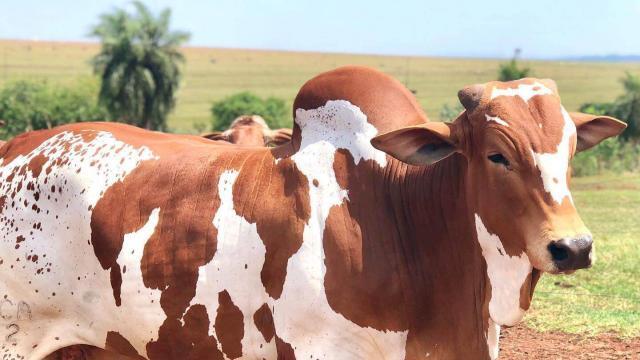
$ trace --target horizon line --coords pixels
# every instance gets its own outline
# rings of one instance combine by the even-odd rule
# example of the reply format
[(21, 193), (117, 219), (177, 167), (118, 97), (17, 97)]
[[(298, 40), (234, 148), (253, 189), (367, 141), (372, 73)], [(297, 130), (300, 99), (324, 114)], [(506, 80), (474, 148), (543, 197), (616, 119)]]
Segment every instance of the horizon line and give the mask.
[[(509, 60), (513, 57), (485, 56), (442, 55), (424, 54), (390, 54), (382, 53), (352, 52), (309, 50), (300, 50), (276, 48), (249, 48), (188, 44), (179, 47), (183, 49), (204, 49), (230, 51), (280, 52), (285, 53), (310, 54), (327, 54), (332, 55), (355, 56), (391, 57), (402, 58), (426, 58), (449, 59), (464, 59), (494, 61), (499, 60)], [(526, 57), (518, 58), (519, 61), (530, 62), (556, 62), (560, 61), (586, 63), (586, 62), (603, 63), (609, 62), (614, 63), (635, 63), (640, 61), (640, 54), (622, 54), (612, 53), (610, 54), (587, 54), (570, 56), (552, 57)], [(41, 39), (9, 38), (0, 38), (0, 42), (12, 42), (16, 43), (21, 42), (65, 44), (70, 45), (83, 45), (100, 46), (100, 41), (88, 39), (78, 40)], [(607, 61), (607, 57), (617, 57), (621, 58), (630, 57), (635, 57), (639, 60), (613, 60)], [(600, 58), (604, 60), (596, 60)]]

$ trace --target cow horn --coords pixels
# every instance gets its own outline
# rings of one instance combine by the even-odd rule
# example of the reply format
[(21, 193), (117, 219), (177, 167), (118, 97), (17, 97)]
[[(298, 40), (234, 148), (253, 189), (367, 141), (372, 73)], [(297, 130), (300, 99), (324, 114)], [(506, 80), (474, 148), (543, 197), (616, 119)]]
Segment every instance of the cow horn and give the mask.
[(468, 111), (473, 111), (479, 104), (482, 98), (484, 90), (484, 85), (480, 84), (475, 84), (464, 88), (458, 92), (458, 96), (459, 100), (464, 107)]

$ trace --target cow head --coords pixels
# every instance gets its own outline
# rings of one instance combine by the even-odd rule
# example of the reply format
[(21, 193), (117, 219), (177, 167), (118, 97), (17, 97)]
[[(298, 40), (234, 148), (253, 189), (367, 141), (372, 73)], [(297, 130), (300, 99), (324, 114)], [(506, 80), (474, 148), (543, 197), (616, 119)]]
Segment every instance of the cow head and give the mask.
[(463, 154), (467, 161), (467, 198), (475, 219), (478, 235), (498, 237), (499, 241), (495, 245), (500, 253), (506, 252), (511, 257), (527, 257), (533, 268), (552, 273), (569, 272), (590, 266), (593, 260), (592, 236), (577, 213), (568, 186), (570, 175), (570, 162), (575, 153), (592, 147), (604, 139), (620, 134), (627, 125), (610, 117), (566, 112), (561, 104), (555, 83), (551, 80), (529, 79), (508, 82), (494, 82), (466, 87), (457, 94), (465, 109), (453, 123), (430, 123), (398, 129), (372, 139), (374, 146), (404, 162), (417, 165), (432, 164), (456, 152)]
[(252, 146), (278, 146), (290, 141), (291, 137), (291, 129), (284, 128), (271, 130), (262, 117), (257, 115), (242, 115), (234, 120), (227, 131), (222, 132), (218, 131), (202, 134), (203, 137), (213, 140), (220, 140), (239, 145)]

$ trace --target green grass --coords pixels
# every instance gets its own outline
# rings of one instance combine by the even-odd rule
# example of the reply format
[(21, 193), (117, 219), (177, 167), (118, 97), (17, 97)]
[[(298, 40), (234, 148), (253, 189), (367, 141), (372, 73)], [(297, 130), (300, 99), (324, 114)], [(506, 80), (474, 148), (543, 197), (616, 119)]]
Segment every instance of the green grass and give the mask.
[(592, 269), (579, 271), (569, 276), (543, 276), (535, 292), (532, 310), (526, 315), (526, 323), (537, 330), (558, 330), (572, 333), (593, 334), (604, 332), (614, 332), (627, 337), (636, 337), (640, 335), (640, 175), (624, 175), (577, 178), (573, 181), (573, 194), (576, 205), (583, 219), (594, 235), (596, 247), (597, 261)]
[[(457, 104), (456, 93), (464, 85), (492, 80), (497, 74), (499, 60), (402, 57), (191, 48), (185, 48), (186, 59), (184, 83), (178, 94), (177, 106), (169, 121), (170, 128), (179, 132), (192, 132), (195, 123), (209, 123), (211, 102), (241, 90), (249, 90), (261, 96), (278, 96), (291, 104), (298, 89), (307, 80), (318, 73), (341, 65), (358, 64), (373, 66), (394, 76), (414, 90), (419, 101), (433, 120), (438, 120), (439, 109), (445, 104)], [(617, 332), (624, 336), (640, 336), (640, 191), (640, 176), (582, 178), (574, 180), (574, 198), (584, 220), (595, 235), (598, 260), (592, 269), (569, 276), (543, 276), (535, 294), (533, 306), (526, 318), (528, 325), (541, 330), (557, 330), (579, 333)], [(24, 78), (44, 78), (57, 83), (71, 83), (79, 77), (92, 75), (89, 60), (99, 49), (97, 44), (8, 41), (0, 41), (0, 86), (7, 81)], [(640, 64), (577, 63), (573, 62), (528, 61), (523, 64), (532, 67), (535, 77), (548, 77), (557, 81), (565, 106), (574, 111), (584, 102), (613, 100), (622, 90), (617, 80), (627, 71), (640, 72)]]
[[(243, 90), (253, 91), (261, 96), (278, 96), (291, 104), (299, 88), (306, 80), (323, 71), (347, 64), (360, 64), (376, 67), (392, 75), (414, 90), (419, 101), (433, 120), (438, 120), (439, 111), (444, 104), (453, 105), (457, 103), (456, 92), (465, 85), (496, 79), (499, 60), (409, 57), (285, 52), (202, 48), (184, 48), (186, 59), (183, 85), (178, 94), (177, 106), (168, 123), (174, 131), (191, 132), (195, 123), (209, 123), (211, 102), (233, 93)], [(78, 76), (91, 74), (90, 59), (99, 49), (97, 44), (12, 41), (0, 41), (0, 87), (4, 81), (19, 78), (46, 78), (56, 82), (71, 82)], [(548, 77), (557, 81), (565, 106), (570, 110), (576, 110), (583, 102), (612, 100), (622, 92), (618, 79), (622, 77), (625, 71), (640, 72), (640, 64), (533, 61), (525, 61), (524, 65), (531, 67), (535, 77)]]

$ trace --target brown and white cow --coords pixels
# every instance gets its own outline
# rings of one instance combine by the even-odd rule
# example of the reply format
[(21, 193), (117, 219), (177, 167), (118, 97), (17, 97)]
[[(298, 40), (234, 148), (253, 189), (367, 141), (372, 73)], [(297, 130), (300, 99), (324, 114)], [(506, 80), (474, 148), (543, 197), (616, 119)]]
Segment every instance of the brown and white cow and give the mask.
[(291, 129), (287, 129), (283, 128), (274, 130), (270, 129), (265, 120), (260, 115), (243, 115), (233, 120), (228, 129), (222, 132), (218, 131), (207, 133), (200, 135), (211, 140), (223, 140), (234, 144), (248, 146), (279, 146), (291, 140)]
[(21, 135), (1, 148), (0, 187), (0, 254), (2, 349), (9, 358), (37, 359), (71, 344), (88, 344), (133, 357), (156, 359), (495, 359), (500, 325), (515, 325), (527, 310), (540, 272), (568, 272), (591, 265), (591, 236), (576, 213), (568, 188), (569, 162), (573, 154), (623, 130), (625, 125), (611, 118), (567, 114), (551, 81), (530, 79), (506, 83), (493, 82), (467, 88), (458, 94), (466, 109), (452, 124), (430, 123), (410, 92), (392, 78), (369, 68), (345, 67), (319, 75), (305, 84), (294, 101), (295, 123), (291, 142), (276, 148), (239, 147), (200, 138), (151, 132), (120, 124), (82, 123)]

